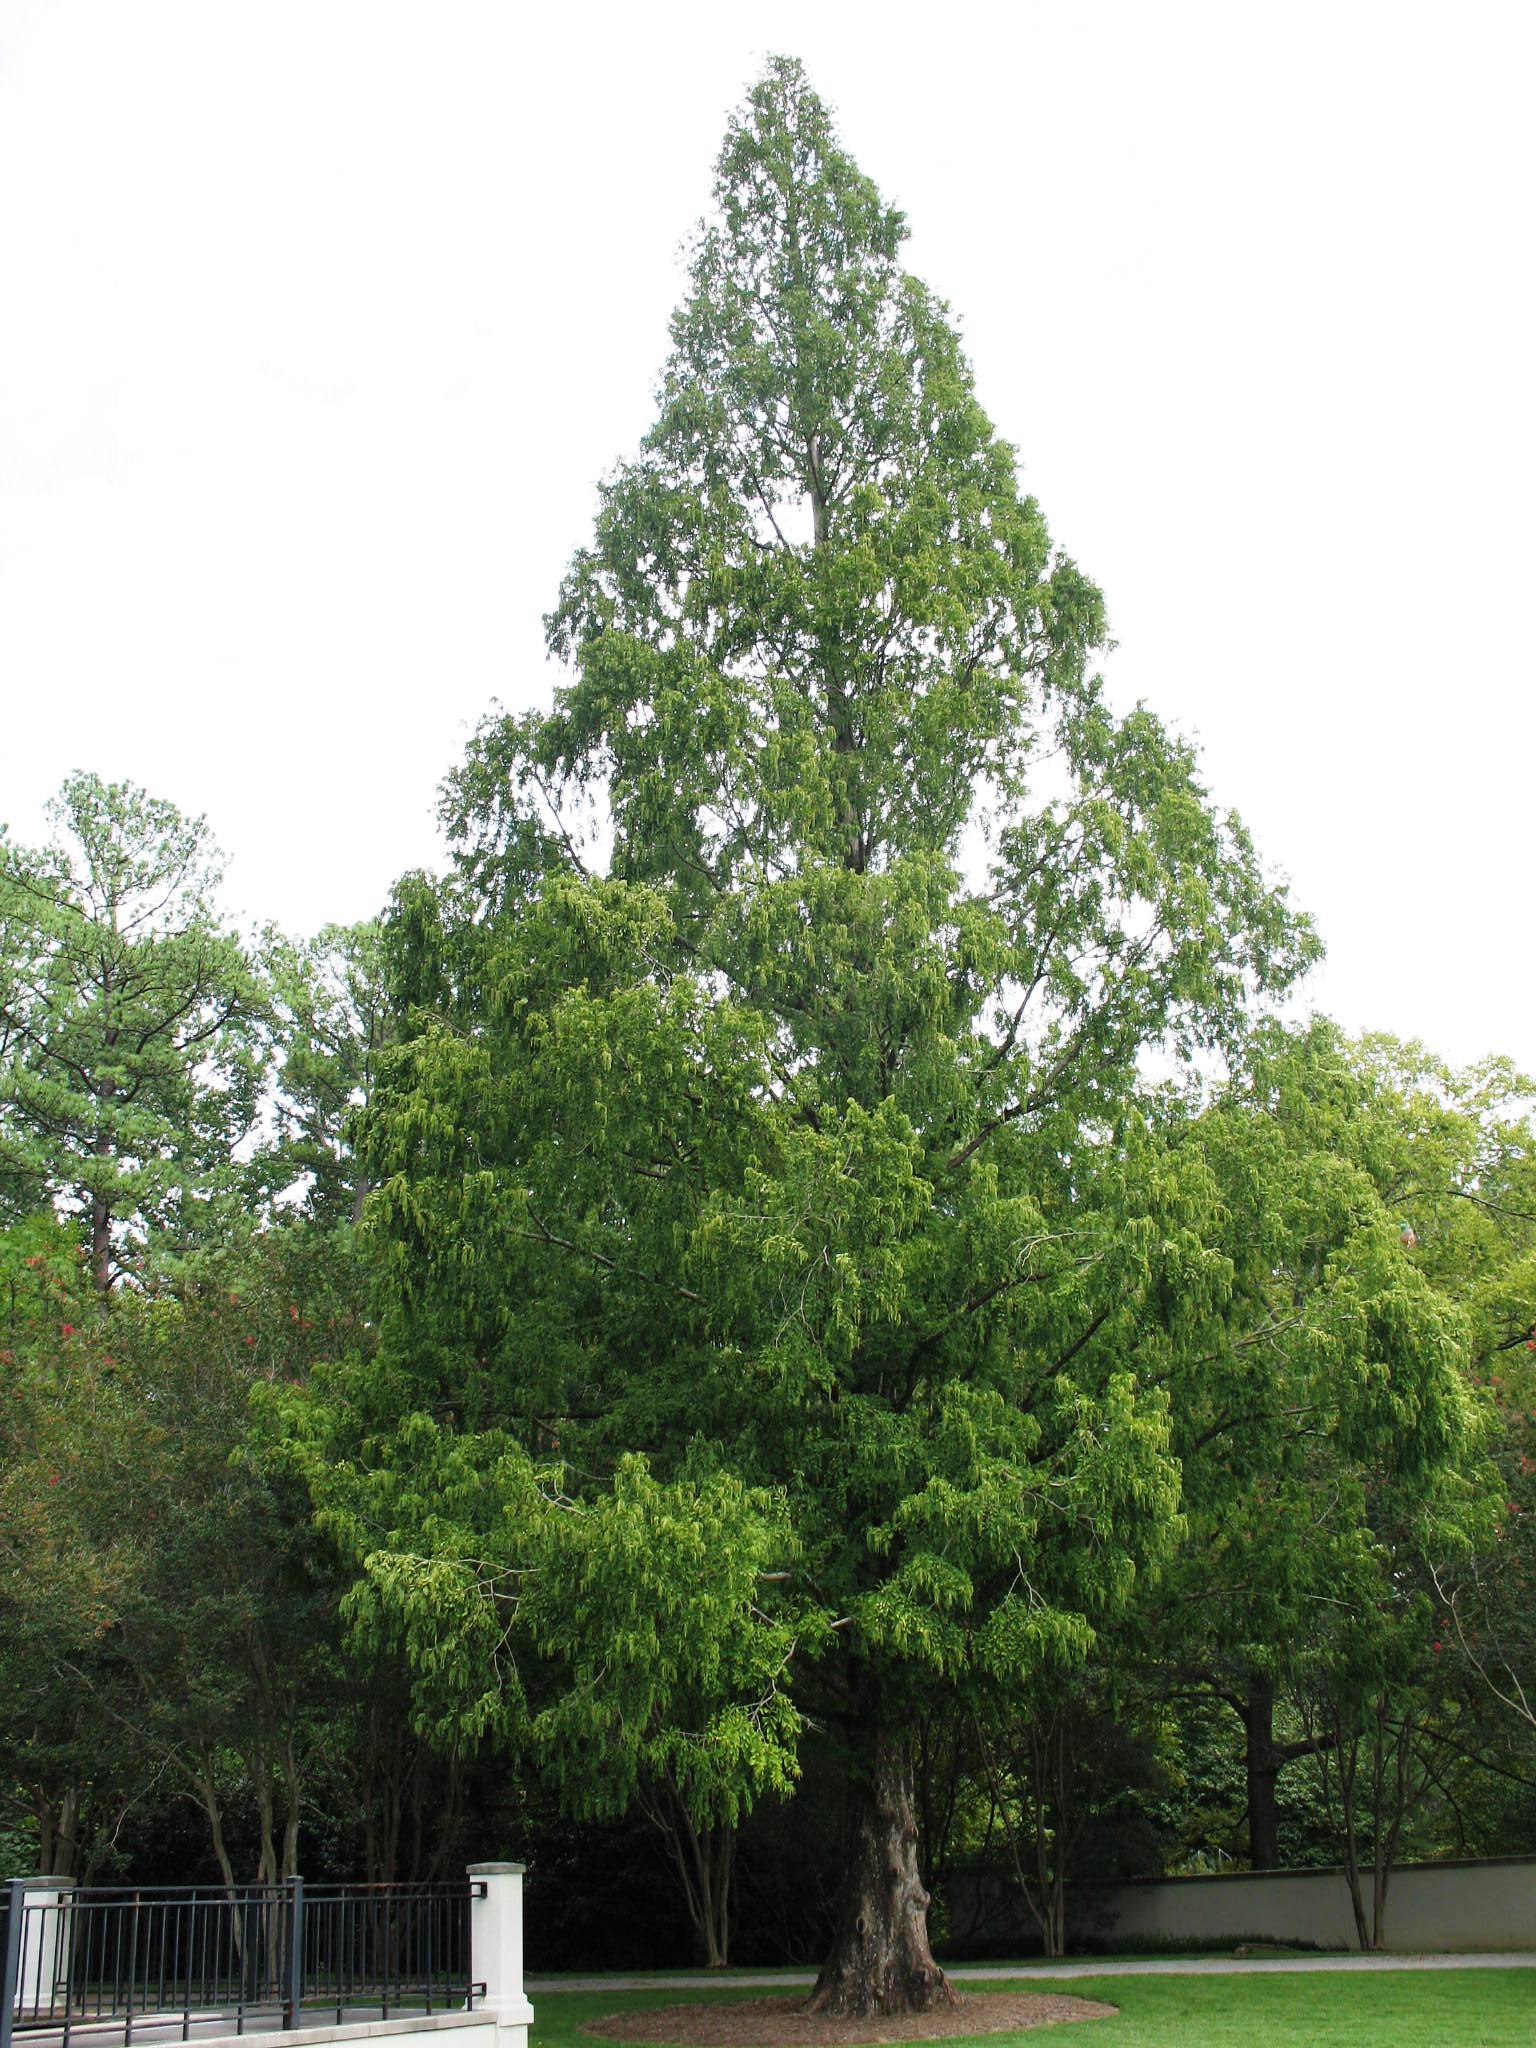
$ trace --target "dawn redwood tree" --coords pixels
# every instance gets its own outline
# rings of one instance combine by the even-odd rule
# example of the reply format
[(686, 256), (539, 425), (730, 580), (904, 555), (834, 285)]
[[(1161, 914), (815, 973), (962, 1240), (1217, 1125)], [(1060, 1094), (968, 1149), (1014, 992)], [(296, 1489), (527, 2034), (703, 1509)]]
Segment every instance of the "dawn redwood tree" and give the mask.
[(574, 1804), (620, 1803), (665, 1772), (700, 1825), (728, 1824), (763, 1787), (789, 1783), (808, 1714), (842, 1747), (851, 1786), (845, 1915), (813, 1998), (824, 2011), (913, 2010), (953, 1997), (930, 1952), (916, 1852), (909, 1731), (936, 1700), (970, 1713), (1083, 1660), (1175, 1536), (1179, 1494), (1160, 1368), (1229, 1277), (1204, 1242), (1209, 1180), (1152, 1142), (1137, 1108), (1139, 1062), (1228, 1041), (1258, 995), (1288, 985), (1313, 949), (1236, 822), (1211, 808), (1190, 753), (1143, 707), (1115, 716), (1089, 664), (1106, 631), (1100, 593), (1059, 550), (982, 409), (946, 309), (900, 265), (905, 224), (845, 153), (797, 64), (775, 60), (729, 129), (647, 441), (604, 487), (593, 543), (575, 557), (548, 629), (571, 674), (548, 712), (487, 722), (446, 795), (456, 874), (402, 885), (385, 938), (406, 1033), (374, 1092), (367, 1155), (386, 1278), (378, 1365), (336, 1368), (287, 1418), (327, 1517), (363, 1565), (353, 1620), (411, 1654), (423, 1721), (456, 1742), (492, 1735), (529, 1745)]

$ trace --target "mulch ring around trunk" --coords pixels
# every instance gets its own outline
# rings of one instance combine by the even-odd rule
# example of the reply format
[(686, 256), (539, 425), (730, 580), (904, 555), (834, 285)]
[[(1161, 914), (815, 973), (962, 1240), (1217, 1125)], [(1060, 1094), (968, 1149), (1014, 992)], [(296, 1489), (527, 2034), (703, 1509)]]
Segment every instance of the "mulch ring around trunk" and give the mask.
[(1061, 2022), (1113, 2017), (1119, 2009), (1109, 2004), (1066, 1995), (999, 1993), (960, 1996), (955, 2006), (923, 2013), (849, 2018), (804, 2012), (804, 1999), (777, 1997), (701, 2002), (618, 2012), (584, 2024), (582, 2032), (606, 2038), (651, 2043), (680, 2044), (680, 2048), (838, 2048), (853, 2044), (945, 2039), (995, 2033), (1013, 2033)]

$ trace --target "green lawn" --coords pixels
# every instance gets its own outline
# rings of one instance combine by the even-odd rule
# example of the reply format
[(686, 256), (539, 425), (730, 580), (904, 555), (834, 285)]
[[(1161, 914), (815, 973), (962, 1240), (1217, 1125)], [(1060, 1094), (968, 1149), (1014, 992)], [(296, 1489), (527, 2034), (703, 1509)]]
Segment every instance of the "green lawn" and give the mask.
[[(987, 1984), (977, 1989), (1053, 1990), (1103, 2000), (1119, 2007), (1119, 2017), (1019, 2034), (978, 2037), (978, 2048), (1073, 2048), (1078, 2042), (1097, 2048), (1311, 2048), (1311, 2044), (1349, 2044), (1349, 2048), (1529, 2048), (1536, 2039), (1536, 1970), (1469, 1970), (1437, 1972), (1347, 1973), (1201, 1977), (1093, 1977), (1056, 1984)], [(661, 1991), (539, 1994), (531, 2048), (592, 2048), (592, 2038), (578, 2031), (584, 2023), (620, 2009), (692, 2002), (695, 1994)], [(699, 1997), (762, 1996), (762, 1992), (706, 1992)]]

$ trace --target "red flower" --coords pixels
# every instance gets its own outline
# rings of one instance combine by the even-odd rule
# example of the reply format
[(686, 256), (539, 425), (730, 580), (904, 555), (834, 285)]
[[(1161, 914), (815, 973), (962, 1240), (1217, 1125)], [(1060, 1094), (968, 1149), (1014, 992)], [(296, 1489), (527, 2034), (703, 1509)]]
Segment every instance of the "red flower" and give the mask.
[(74, 1326), (65, 1322), (62, 1326), (62, 1334), (66, 1337), (72, 1337), (75, 1333)]

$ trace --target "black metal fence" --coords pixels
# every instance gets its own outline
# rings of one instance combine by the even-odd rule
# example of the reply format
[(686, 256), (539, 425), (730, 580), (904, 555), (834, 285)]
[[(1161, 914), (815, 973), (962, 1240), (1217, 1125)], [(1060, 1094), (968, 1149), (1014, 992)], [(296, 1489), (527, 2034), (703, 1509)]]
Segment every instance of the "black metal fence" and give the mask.
[(484, 1885), (307, 1886), (298, 1878), (274, 1886), (125, 1888), (38, 1886), (36, 1881), (11, 1880), (0, 1913), (0, 2048), (11, 2048), (14, 2035), (42, 2032), (78, 2046), (107, 2026), (127, 2044), (148, 2029), (185, 2041), (197, 2033), (215, 2034), (468, 2008), (481, 1988), (473, 1980), (468, 1910)]

